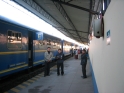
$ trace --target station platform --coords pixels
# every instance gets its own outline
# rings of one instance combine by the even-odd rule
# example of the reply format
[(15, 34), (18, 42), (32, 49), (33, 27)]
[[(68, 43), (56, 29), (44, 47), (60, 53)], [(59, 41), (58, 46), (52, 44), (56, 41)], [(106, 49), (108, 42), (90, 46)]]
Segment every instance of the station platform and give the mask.
[(88, 78), (84, 79), (80, 76), (82, 76), (82, 72), (80, 63), (80, 59), (77, 59), (77, 60), (72, 57), (70, 58), (64, 62), (64, 75), (62, 76), (57, 76), (57, 70), (56, 66), (52, 67), (50, 72), (50, 76), (48, 76), (44, 77), (44, 73), (42, 73), (25, 82), (24, 82), (16, 87), (4, 93), (94, 93), (92, 78), (90, 67), (90, 64), (88, 59), (87, 66), (87, 77)]

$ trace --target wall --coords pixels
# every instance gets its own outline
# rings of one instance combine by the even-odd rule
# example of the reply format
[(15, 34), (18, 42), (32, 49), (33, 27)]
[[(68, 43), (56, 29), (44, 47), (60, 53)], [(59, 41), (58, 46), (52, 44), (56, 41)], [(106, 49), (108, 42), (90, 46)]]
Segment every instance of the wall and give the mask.
[[(91, 62), (91, 63), (95, 77), (95, 78), (99, 93), (124, 93), (124, 41), (123, 37), (124, 33), (124, 0), (111, 0), (111, 2), (107, 9), (105, 14), (104, 17), (105, 30), (104, 34), (105, 34), (104, 38), (102, 37), (99, 39), (98, 39), (94, 37), (89, 47), (89, 54)], [(110, 36), (111, 40), (110, 45), (107, 45), (106, 42), (106, 33), (109, 29), (110, 31)]]

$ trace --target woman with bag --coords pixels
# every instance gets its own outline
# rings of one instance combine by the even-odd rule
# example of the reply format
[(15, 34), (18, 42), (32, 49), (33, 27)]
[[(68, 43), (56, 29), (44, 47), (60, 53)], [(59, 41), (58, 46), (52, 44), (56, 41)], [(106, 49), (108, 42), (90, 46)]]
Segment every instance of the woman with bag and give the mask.
[(75, 55), (75, 59), (78, 59), (78, 50), (76, 48)]

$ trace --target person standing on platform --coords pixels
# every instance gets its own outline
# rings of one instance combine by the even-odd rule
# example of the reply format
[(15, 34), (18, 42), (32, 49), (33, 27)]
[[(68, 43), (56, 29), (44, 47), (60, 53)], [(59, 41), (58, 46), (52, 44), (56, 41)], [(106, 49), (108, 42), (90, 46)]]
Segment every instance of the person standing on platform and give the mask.
[(78, 59), (78, 50), (76, 48), (75, 55), (75, 59)]
[(82, 50), (81, 58), (81, 62), (82, 68), (83, 78), (87, 78), (86, 74), (86, 70), (87, 60), (87, 56), (85, 48), (84, 50)]
[(72, 56), (72, 58), (74, 53), (73, 52), (74, 51), (72, 47)]
[(73, 58), (73, 49), (74, 48), (70, 49), (70, 53)]
[(80, 54), (82, 54), (82, 47), (80, 50)]
[(75, 53), (73, 53), (75, 57), (76, 51), (76, 50), (75, 48), (73, 52)]
[(63, 54), (61, 49), (58, 49), (58, 54), (56, 55), (57, 63), (57, 74), (59, 77), (60, 73), (60, 66), (61, 68), (61, 75), (65, 74), (64, 73), (64, 64), (63, 66), (64, 58), (64, 54)]
[(50, 76), (50, 64), (52, 61), (53, 55), (51, 51), (50, 52), (51, 48), (49, 47), (48, 46), (47, 50), (44, 55), (45, 59), (45, 64), (44, 77), (46, 76)]

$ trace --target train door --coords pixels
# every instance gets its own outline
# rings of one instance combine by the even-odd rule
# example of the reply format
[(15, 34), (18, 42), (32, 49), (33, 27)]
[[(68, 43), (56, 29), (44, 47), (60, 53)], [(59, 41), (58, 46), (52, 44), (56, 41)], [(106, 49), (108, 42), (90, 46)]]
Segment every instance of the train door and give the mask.
[(28, 34), (28, 65), (30, 69), (33, 65), (33, 32), (29, 31)]

